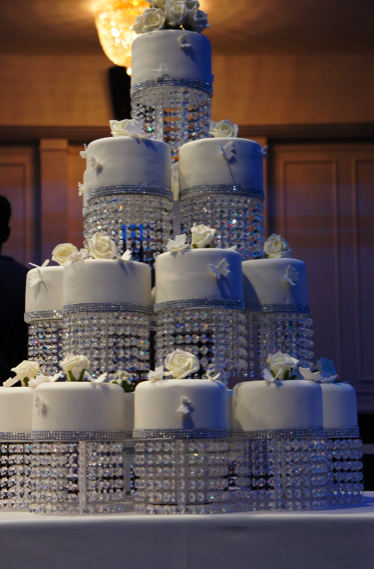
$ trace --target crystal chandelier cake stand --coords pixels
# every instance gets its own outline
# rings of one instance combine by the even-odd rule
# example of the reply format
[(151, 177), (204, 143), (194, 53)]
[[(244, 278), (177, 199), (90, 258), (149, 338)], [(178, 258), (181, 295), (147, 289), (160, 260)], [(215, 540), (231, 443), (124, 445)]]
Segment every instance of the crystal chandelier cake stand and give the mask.
[(149, 138), (155, 138), (170, 144), (173, 162), (177, 160), (179, 147), (183, 144), (190, 141), (208, 137), (211, 114), (211, 101), (212, 91), (210, 86), (202, 82), (169, 78), (165, 77), (161, 79), (150, 80), (134, 86), (131, 91), (132, 105), (132, 118), (142, 122)]
[(286, 353), (299, 360), (299, 366), (313, 368), (313, 343), (312, 339), (313, 333), (312, 327), (313, 323), (309, 315), (310, 310), (308, 305), (300, 304), (284, 304), (264, 305), (246, 305), (247, 319), (249, 366), (249, 376), (253, 378), (262, 374), (263, 369), (267, 367), (266, 360), (269, 354), (279, 352)]
[(223, 429), (160, 429), (158, 430), (134, 430), (135, 450), (134, 484), (135, 512), (143, 514), (213, 514), (229, 512), (228, 471), (228, 432)]
[(118, 255), (130, 249), (133, 261), (141, 261), (153, 266), (156, 256), (164, 251), (166, 243), (171, 236), (172, 227), (173, 193), (168, 189), (143, 186), (120, 186), (99, 188), (91, 191), (86, 195), (88, 204), (84, 209), (84, 236), (86, 241), (99, 231), (105, 232), (116, 242)]
[(361, 460), (363, 455), (362, 446), (358, 427), (345, 428), (326, 429), (327, 445), (327, 449), (329, 464), (329, 501), (334, 504), (341, 504), (346, 503), (351, 504), (363, 502), (363, 486), (362, 482), (363, 478), (362, 469), (363, 464)]
[(141, 380), (150, 369), (149, 329), (151, 310), (148, 306), (129, 303), (85, 303), (63, 306), (63, 354), (71, 353), (78, 354), (83, 353), (90, 359), (90, 367), (88, 371), (95, 377), (107, 372), (110, 377), (121, 371), (125, 372), (128, 377), (134, 380)]
[(25, 321), (28, 325), (28, 358), (39, 363), (41, 372), (52, 376), (59, 371), (58, 363), (61, 358), (62, 348), (62, 311), (56, 310), (50, 310), (48, 311), (26, 312), (24, 318)]
[(127, 439), (131, 434), (121, 431), (33, 431), (29, 452), (30, 472), (30, 483), (29, 510), (34, 514), (103, 514), (130, 511), (133, 507), (131, 496), (132, 487), (131, 466), (133, 447), (131, 439)]
[(222, 248), (236, 246), (238, 252), (242, 254), (244, 260), (260, 257), (263, 252), (264, 236), (263, 191), (259, 189), (241, 186), (232, 186), (222, 185), (220, 186), (202, 186), (190, 188), (181, 191), (180, 195), (181, 205), (180, 217), (181, 221), (181, 232), (190, 235), (190, 229), (193, 223), (204, 224), (217, 229), (215, 236), (215, 246)]
[(318, 510), (326, 508), (329, 502), (329, 467), (327, 451), (327, 440), (323, 428), (311, 428), (307, 429), (291, 429), (245, 432), (234, 431), (230, 444), (230, 492), (239, 510)]
[(0, 472), (0, 509), (23, 510), (28, 509), (29, 499), (29, 480), (30, 460), (29, 458), (31, 433), (22, 433), (0, 432), (0, 461), (1, 465)]
[(200, 370), (192, 377), (202, 377), (210, 370), (222, 373), (222, 380), (226, 383), (234, 371), (239, 375), (245, 372), (247, 368), (246, 334), (244, 305), (239, 301), (220, 299), (190, 299), (192, 300), (162, 302), (155, 305), (155, 312), (157, 319), (157, 330), (155, 339), (156, 359), (156, 366), (162, 366), (165, 358), (169, 353), (177, 349), (192, 353), (199, 358)]

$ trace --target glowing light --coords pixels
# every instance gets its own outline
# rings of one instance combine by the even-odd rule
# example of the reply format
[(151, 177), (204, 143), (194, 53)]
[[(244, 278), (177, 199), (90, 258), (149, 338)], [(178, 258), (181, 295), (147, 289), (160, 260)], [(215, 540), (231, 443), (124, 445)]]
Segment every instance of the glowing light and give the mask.
[(98, 32), (100, 42), (105, 53), (112, 62), (120, 66), (131, 67), (131, 45), (137, 34), (130, 29), (135, 22), (136, 16), (140, 15), (150, 5), (144, 0), (106, 0), (100, 4), (96, 12), (95, 22)]

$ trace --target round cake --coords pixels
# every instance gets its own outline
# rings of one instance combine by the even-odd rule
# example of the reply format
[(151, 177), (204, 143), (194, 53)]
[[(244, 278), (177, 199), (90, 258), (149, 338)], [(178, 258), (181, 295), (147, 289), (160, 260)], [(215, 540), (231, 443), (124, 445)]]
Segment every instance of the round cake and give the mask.
[[(63, 303), (63, 266), (47, 266), (32, 269), (28, 273), (26, 283), (25, 312), (33, 312), (57, 310), (61, 310)], [(36, 279), (40, 281), (34, 285)]]
[(130, 303), (151, 306), (151, 272), (149, 266), (144, 263), (130, 261), (120, 262), (110, 259), (87, 259), (78, 262), (68, 263), (64, 268), (63, 305), (98, 303)]
[(335, 428), (357, 427), (357, 411), (356, 394), (355, 390), (351, 385), (340, 383), (319, 383), (322, 390), (323, 414), (323, 425), (325, 429)]
[(27, 387), (0, 387), (0, 432), (27, 432), (31, 431), (32, 425), (33, 399), (34, 389)]
[(119, 385), (111, 384), (94, 384), (87, 382), (59, 382), (55, 383), (44, 383), (37, 386), (34, 391), (34, 400), (32, 422), (32, 431), (45, 431), (118, 430), (126, 430), (126, 403), (125, 392)]
[[(201, 248), (176, 253), (170, 252), (162, 254), (157, 257), (155, 266), (156, 274), (156, 285), (155, 304), (175, 300), (198, 299), (229, 299), (243, 302), (243, 293), (241, 261), (241, 254), (228, 249)], [(209, 265), (217, 267), (225, 258), (227, 262), (229, 274), (218, 279)]]
[(136, 37), (132, 45), (132, 69), (131, 84), (132, 88), (140, 84), (147, 84), (156, 80), (168, 79), (180, 79), (204, 84), (211, 90), (213, 78), (211, 70), (211, 50), (210, 41), (199, 33), (181, 30), (158, 30), (154, 32), (144, 33)]
[(181, 191), (200, 186), (229, 185), (245, 186), (259, 190), (263, 189), (263, 161), (261, 153), (262, 147), (256, 142), (244, 139), (227, 137), (225, 138), (209, 138), (188, 142), (181, 147), (179, 152), (180, 186)]
[[(309, 304), (306, 268), (305, 263), (299, 260), (288, 258), (269, 258), (267, 259), (256, 259), (243, 261), (242, 265), (243, 277), (244, 298), (246, 305), (261, 304), (261, 305), (272, 304)], [(295, 283), (291, 284), (290, 280)]]
[(268, 383), (264, 381), (250, 381), (237, 384), (233, 391), (233, 423), (234, 429), (245, 431), (251, 431), (280, 429), (309, 428), (323, 427), (322, 398), (322, 391), (319, 384), (303, 380), (291, 380), (281, 381), (277, 380), (273, 383)]
[(115, 136), (96, 140), (90, 143), (87, 148), (87, 168), (84, 178), (85, 191), (86, 197), (90, 197), (89, 192), (98, 188), (111, 188), (122, 185), (131, 186), (147, 186), (171, 190), (171, 153), (169, 145), (162, 141), (126, 136)]
[(135, 408), (134, 429), (228, 429), (227, 388), (223, 383), (206, 379), (172, 379), (168, 380), (142, 382), (135, 389)]

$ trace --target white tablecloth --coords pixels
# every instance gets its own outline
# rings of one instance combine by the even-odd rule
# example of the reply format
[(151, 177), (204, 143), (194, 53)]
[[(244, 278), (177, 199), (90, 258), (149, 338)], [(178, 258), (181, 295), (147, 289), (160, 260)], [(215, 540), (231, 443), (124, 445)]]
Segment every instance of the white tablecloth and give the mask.
[(321, 512), (258, 512), (202, 516), (140, 516), (135, 514), (65, 517), (38, 516), (27, 513), (12, 513), (0, 512), (0, 569), (253, 569), (374, 569), (374, 493), (366, 493), (364, 505), (336, 508)]

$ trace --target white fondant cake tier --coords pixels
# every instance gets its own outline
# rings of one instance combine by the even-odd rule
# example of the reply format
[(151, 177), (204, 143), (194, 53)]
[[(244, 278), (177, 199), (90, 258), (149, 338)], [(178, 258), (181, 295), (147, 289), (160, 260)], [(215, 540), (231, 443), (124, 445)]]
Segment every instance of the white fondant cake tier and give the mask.
[[(256, 142), (244, 139), (226, 137), (228, 138), (214, 138), (197, 140), (184, 144), (179, 150), (180, 190), (203, 185), (243, 185), (259, 189), (263, 189), (263, 160), (261, 154), (261, 146)], [(225, 148), (232, 143), (234, 148), (232, 158), (228, 161), (223, 155), (221, 147)]]
[(0, 387), (0, 432), (27, 432), (31, 431), (32, 423), (33, 401), (33, 397), (34, 389), (27, 387), (14, 387), (8, 388), (4, 387)]
[(144, 263), (130, 261), (120, 262), (110, 259), (87, 259), (78, 262), (68, 263), (64, 268), (64, 279), (63, 302), (64, 306), (73, 304), (86, 303), (103, 303), (114, 302), (135, 303), (151, 306), (151, 274), (149, 266)]
[(351, 385), (340, 383), (321, 383), (323, 408), (323, 425), (325, 429), (332, 428), (357, 427), (357, 406), (355, 389)]
[(277, 381), (273, 383), (267, 383), (263, 381), (250, 381), (237, 384), (233, 391), (233, 428), (245, 431), (322, 427), (323, 423), (322, 406), (322, 392), (319, 384), (303, 380), (289, 380), (287, 381)]
[[(228, 429), (227, 406), (227, 389), (225, 385), (219, 382), (209, 380), (179, 379), (175, 380), (164, 380), (152, 382), (148, 381), (140, 383), (135, 389), (135, 410), (134, 429)], [(189, 402), (190, 411), (187, 415), (176, 411), (182, 406), (182, 398), (186, 398)]]
[[(207, 249), (193, 249), (176, 253), (165, 253), (158, 256), (155, 263), (156, 275), (156, 291), (155, 300), (156, 304), (167, 301), (178, 300), (207, 298), (216, 299), (229, 299), (243, 301), (243, 294), (241, 264), (241, 254), (228, 249), (219, 249), (209, 248)], [(229, 274), (218, 279), (214, 274), (209, 265), (217, 266), (225, 258), (228, 263)]]
[[(30, 270), (27, 276), (26, 285), (26, 290), (25, 311), (28, 312), (40, 311), (61, 310), (63, 302), (63, 266), (47, 266)], [(42, 281), (34, 286), (31, 286), (35, 277), (38, 277), (38, 270), (42, 275)]]
[[(171, 189), (171, 153), (169, 145), (161, 141), (124, 136), (117, 136), (95, 140), (87, 146), (87, 169), (84, 178), (86, 193), (97, 188), (122, 185), (149, 186)], [(93, 158), (100, 163), (98, 167), (93, 167), (94, 163)]]
[[(160, 75), (155, 72), (164, 66), (165, 79), (182, 79), (206, 83), (211, 87), (213, 79), (211, 69), (211, 50), (210, 41), (199, 33), (180, 30), (165, 30), (141, 34), (136, 37), (132, 45), (132, 66), (131, 87), (146, 81), (158, 79)], [(183, 42), (189, 44), (190, 48), (182, 48), (180, 42), (181, 38), (185, 38)]]
[(58, 382), (56, 383), (43, 383), (36, 387), (34, 393), (34, 403), (37, 396), (44, 402), (44, 408), (33, 405), (32, 429), (36, 431), (49, 430), (77, 431), (82, 430), (126, 430), (125, 404), (125, 393), (120, 386), (113, 384), (94, 384), (86, 382)]
[[(243, 278), (244, 298), (246, 304), (304, 304), (308, 305), (308, 291), (306, 269), (305, 263), (296, 259), (286, 258), (270, 258), (266, 259), (257, 259), (244, 261), (242, 264)], [(294, 286), (284, 278), (289, 266), (298, 273)]]

